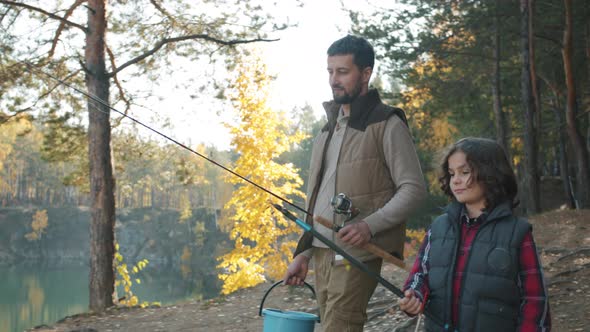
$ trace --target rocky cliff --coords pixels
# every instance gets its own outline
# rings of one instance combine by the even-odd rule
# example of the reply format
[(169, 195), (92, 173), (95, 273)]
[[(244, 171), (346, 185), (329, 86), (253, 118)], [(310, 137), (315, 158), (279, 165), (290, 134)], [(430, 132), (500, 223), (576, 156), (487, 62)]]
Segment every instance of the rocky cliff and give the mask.
[[(179, 223), (179, 213), (175, 210), (168, 210), (143, 208), (141, 209), (118, 209), (115, 229), (116, 239), (120, 246), (120, 252), (128, 262), (135, 262), (140, 259), (148, 259), (153, 266), (168, 265), (180, 265), (183, 254), (189, 249), (192, 263), (202, 263), (203, 258), (213, 262), (215, 254), (225, 246), (226, 236), (217, 230), (214, 215), (204, 209), (195, 210), (191, 219)], [(41, 207), (0, 208), (0, 265), (11, 265), (23, 262), (40, 261), (51, 264), (56, 263), (77, 261), (87, 263), (89, 259), (89, 236), (90, 210), (84, 207), (43, 208)], [(48, 225), (40, 239), (31, 241), (24, 236), (32, 231), (31, 223), (34, 215), (37, 210), (47, 210)], [(202, 227), (195, 227), (198, 223)]]

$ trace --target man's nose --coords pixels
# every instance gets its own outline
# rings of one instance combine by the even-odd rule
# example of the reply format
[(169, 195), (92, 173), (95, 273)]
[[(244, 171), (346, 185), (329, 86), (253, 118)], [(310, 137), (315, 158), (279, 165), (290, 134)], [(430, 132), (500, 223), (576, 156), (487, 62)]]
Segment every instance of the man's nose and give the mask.
[(334, 86), (339, 84), (338, 83), (337, 76), (335, 74), (331, 74), (329, 77), (329, 82), (330, 86)]

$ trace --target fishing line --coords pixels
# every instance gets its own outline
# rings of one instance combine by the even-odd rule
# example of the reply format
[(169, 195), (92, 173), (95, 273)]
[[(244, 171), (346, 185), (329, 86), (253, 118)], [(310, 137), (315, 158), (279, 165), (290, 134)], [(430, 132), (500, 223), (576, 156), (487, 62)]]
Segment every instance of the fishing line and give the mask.
[[(122, 112), (111, 106), (100, 98), (88, 92), (82, 90), (72, 85), (49, 73), (34, 67), (32, 64), (14, 59), (16, 62), (24, 64), (28, 69), (28, 71), (37, 75), (42, 74), (46, 76), (100, 104), (143, 127), (172, 142), (198, 156), (219, 167), (235, 176), (291, 206), (307, 215), (312, 216), (309, 212), (288, 200), (278, 195), (236, 172), (208, 157), (196, 151), (182, 143), (158, 130), (151, 127), (137, 119)], [(105, 114), (109, 113), (96, 108), (95, 110)]]
[[(173, 138), (145, 124), (137, 119), (122, 112), (109, 105), (100, 98), (82, 90), (42, 70), (35, 68), (33, 65), (23, 61), (15, 60), (16, 62), (24, 64), (29, 72), (33, 73), (39, 76), (42, 74), (102, 105), (128, 119), (185, 149), (217, 166), (248, 183), (299, 210), (307, 215), (313, 216), (309, 212), (286, 199), (276, 194), (210, 158), (194, 150)], [(355, 266), (376, 280), (399, 297), (405, 296), (401, 290), (386, 280), (380, 275), (369, 270), (364, 263), (359, 261), (339, 247), (334, 243), (320, 234), (308, 224), (299, 220), (287, 210), (279, 205), (273, 204), (273, 206), (284, 214), (288, 218), (296, 222), (303, 229), (310, 232), (321, 241), (326, 244), (335, 251), (341, 254)], [(93, 109), (105, 114), (109, 114), (97, 108)], [(427, 316), (431, 316), (428, 312), (424, 312)], [(438, 321), (435, 316), (433, 319)]]

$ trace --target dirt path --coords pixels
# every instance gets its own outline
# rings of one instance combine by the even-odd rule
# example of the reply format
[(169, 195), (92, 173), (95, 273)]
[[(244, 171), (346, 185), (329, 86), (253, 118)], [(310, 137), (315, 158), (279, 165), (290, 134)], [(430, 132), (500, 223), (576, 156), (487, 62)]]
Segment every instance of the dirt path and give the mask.
[[(269, 282), (253, 288), (237, 292), (227, 297), (208, 301), (190, 302), (158, 308), (121, 308), (110, 310), (100, 315), (82, 315), (66, 318), (52, 326), (39, 327), (30, 331), (55, 332), (127, 331), (132, 332), (197, 331), (232, 331), (259, 332), (263, 330), (263, 318), (258, 316), (259, 305), (263, 295), (270, 286)], [(550, 302), (554, 331), (560, 332), (579, 331), (590, 331), (590, 231), (590, 211), (554, 211), (531, 218), (534, 228), (534, 234), (543, 262), (549, 288)], [(365, 326), (365, 331), (414, 331), (416, 320), (411, 320), (398, 311), (395, 295), (379, 286), (371, 300), (368, 314), (369, 320)], [(316, 303), (306, 288), (294, 289), (287, 287), (276, 287), (263, 307), (310, 312), (316, 312)], [(404, 272), (390, 265), (384, 265), (382, 276), (396, 285), (401, 285), (406, 276)], [(322, 331), (319, 325), (316, 331)]]

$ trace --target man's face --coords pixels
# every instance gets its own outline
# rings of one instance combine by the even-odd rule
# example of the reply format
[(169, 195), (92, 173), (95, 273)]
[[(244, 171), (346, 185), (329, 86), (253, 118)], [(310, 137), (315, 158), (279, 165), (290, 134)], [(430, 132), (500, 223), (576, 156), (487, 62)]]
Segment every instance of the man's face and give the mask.
[(371, 67), (368, 67), (361, 71), (354, 63), (352, 54), (345, 55), (339, 55), (329, 56), (327, 61), (328, 65), (329, 81), (333, 94), (334, 102), (341, 104), (350, 104), (359, 96), (366, 94), (368, 90), (368, 84), (372, 71)]

